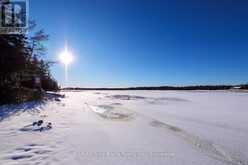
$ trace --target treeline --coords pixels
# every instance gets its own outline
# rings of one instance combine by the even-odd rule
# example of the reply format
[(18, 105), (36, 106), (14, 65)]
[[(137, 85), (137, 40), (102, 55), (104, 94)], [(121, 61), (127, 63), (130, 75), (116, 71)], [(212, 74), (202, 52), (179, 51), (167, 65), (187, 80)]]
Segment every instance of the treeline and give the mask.
[[(34, 31), (36, 26), (35, 22), (33, 20), (30, 24), (30, 30), (33, 35), (32, 36), (28, 36), (24, 34), (16, 35), (0, 35), (0, 104), (13, 103), (17, 103), (29, 100), (40, 99), (45, 90), (58, 90), (58, 85), (51, 75), (49, 68), (53, 63), (42, 59), (46, 52), (46, 48), (43, 43), (48, 40), (48, 35), (42, 30)], [(40, 82), (39, 85), (37, 85), (37, 81)]]
[(63, 88), (63, 90), (224, 90), (235, 89), (235, 87), (238, 87), (238, 89), (248, 89), (248, 84), (246, 85), (240, 85), (236, 86), (230, 85), (208, 85), (190, 86), (168, 86), (150, 87), (139, 87), (121, 88), (81, 88), (77, 87), (75, 88), (71, 87), (67, 88)]
[(248, 90), (248, 84), (244, 84), (240, 86), (242, 90), (243, 89)]

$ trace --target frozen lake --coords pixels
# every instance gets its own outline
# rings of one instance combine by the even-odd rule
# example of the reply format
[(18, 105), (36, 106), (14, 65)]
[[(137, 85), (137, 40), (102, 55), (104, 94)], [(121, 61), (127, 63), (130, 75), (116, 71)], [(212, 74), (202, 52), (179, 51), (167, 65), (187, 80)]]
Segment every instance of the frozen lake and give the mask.
[[(38, 164), (43, 165), (66, 165), (70, 164), (75, 165), (87, 164), (91, 165), (128, 164), (142, 165), (149, 164), (165, 164), (176, 165), (183, 164), (187, 165), (194, 164), (208, 165), (212, 164), (219, 165), (248, 165), (248, 93), (241, 92), (221, 91), (73, 91), (67, 91), (60, 94), (65, 94), (65, 98), (61, 98), (49, 100), (43, 103), (28, 103), (18, 106), (4, 106), (0, 107), (0, 164), (7, 165), (34, 165)], [(48, 122), (52, 122), (52, 129), (45, 129), (40, 131), (38, 126), (32, 126), (32, 123), (39, 120), (43, 120), (45, 126)]]

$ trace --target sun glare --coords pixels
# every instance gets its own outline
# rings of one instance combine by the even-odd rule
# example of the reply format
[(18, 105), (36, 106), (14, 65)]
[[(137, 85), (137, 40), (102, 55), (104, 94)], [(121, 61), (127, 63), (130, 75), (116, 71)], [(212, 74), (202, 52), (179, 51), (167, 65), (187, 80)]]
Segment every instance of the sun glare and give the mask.
[(59, 56), (60, 61), (64, 64), (67, 65), (69, 65), (72, 61), (73, 63), (73, 57), (71, 53), (66, 49), (65, 48), (64, 52), (62, 52)]

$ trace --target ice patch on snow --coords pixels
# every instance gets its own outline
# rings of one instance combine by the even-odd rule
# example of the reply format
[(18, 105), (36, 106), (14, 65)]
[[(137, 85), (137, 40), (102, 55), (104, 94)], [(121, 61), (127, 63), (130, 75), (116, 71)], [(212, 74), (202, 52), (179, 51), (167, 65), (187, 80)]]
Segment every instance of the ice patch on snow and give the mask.
[(102, 114), (106, 112), (108, 110), (104, 108), (103, 107), (95, 106), (90, 106), (90, 107), (94, 112)]
[(103, 105), (95, 106), (89, 105), (89, 108), (101, 117), (105, 119), (114, 120), (120, 120), (125, 121), (133, 119), (133, 113), (131, 113), (131, 112), (119, 109), (116, 109), (115, 107), (108, 105)]
[(146, 99), (146, 97), (133, 95), (112, 95), (111, 96), (107, 96), (105, 97), (113, 99), (126, 100), (141, 100)]

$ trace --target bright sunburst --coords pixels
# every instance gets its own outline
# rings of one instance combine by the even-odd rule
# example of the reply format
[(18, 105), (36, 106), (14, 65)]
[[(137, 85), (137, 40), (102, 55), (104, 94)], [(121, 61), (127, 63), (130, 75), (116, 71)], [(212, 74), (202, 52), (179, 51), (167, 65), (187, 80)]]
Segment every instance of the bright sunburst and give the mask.
[(65, 84), (64, 84), (65, 86), (68, 80), (68, 68), (70, 63), (72, 63), (74, 58), (71, 52), (68, 50), (67, 45), (66, 43), (65, 50), (59, 54), (59, 58), (60, 62), (64, 64), (65, 72)]
[(60, 60), (63, 64), (68, 65), (72, 62), (73, 62), (73, 55), (69, 52), (67, 48), (59, 55), (59, 58)]

